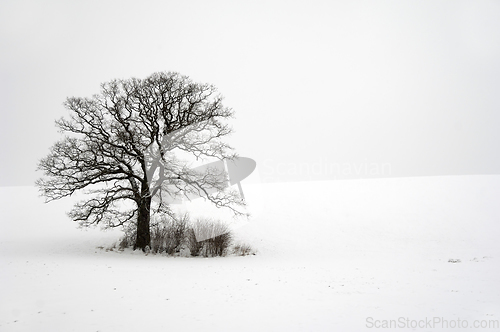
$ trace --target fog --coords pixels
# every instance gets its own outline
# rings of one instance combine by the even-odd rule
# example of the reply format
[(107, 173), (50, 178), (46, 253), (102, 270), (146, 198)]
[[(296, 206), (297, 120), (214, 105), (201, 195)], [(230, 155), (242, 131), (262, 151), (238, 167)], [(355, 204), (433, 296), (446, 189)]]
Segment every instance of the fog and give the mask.
[(262, 181), (290, 181), (356, 178), (500, 173), (500, 99), (500, 3), (493, 1), (256, 1), (248, 2), (222, 1), (92, 1), (81, 2), (4, 0), (0, 5), (0, 161), (0, 185), (29, 185), (42, 174), (35, 173), (36, 162), (49, 152), (49, 148), (59, 137), (53, 121), (67, 113), (61, 104), (69, 96), (87, 97), (99, 92), (99, 84), (115, 78), (144, 77), (156, 71), (178, 71), (196, 81), (214, 83), (225, 97), (225, 105), (234, 109), (236, 117), (232, 123), (235, 133), (228, 139), (239, 154), (256, 160)]

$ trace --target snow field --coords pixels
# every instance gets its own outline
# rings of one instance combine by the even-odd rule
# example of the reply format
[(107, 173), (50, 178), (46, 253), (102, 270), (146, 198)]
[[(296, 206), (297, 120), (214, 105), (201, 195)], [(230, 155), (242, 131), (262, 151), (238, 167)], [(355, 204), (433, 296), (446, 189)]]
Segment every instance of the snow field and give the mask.
[(103, 232), (98, 229), (80, 230), (64, 214), (71, 206), (71, 199), (45, 204), (33, 187), (3, 187), (0, 192), (0, 331), (102, 331), (171, 330), (196, 331), (367, 331), (367, 318), (387, 320), (405, 317), (415, 320), (436, 317), (466, 320), (500, 320), (500, 245), (500, 177), (491, 175), (263, 184), (244, 185), (245, 194), (254, 205), (254, 217), (235, 226), (236, 240), (249, 244), (258, 251), (256, 256), (214, 258), (189, 258), (148, 255), (128, 250), (122, 252), (106, 251), (97, 247), (110, 247), (122, 234), (117, 230)]

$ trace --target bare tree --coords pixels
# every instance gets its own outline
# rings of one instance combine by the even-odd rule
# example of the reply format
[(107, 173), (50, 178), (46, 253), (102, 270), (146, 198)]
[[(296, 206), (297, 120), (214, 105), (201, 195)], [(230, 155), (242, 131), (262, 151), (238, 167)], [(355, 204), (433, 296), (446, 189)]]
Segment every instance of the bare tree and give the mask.
[(64, 104), (71, 116), (56, 121), (56, 125), (65, 136), (52, 147), (48, 156), (40, 161), (38, 167), (45, 175), (35, 183), (48, 202), (62, 198), (84, 189), (91, 197), (76, 204), (68, 215), (83, 226), (100, 224), (110, 228), (136, 222), (137, 236), (134, 248), (144, 249), (150, 245), (150, 218), (153, 213), (169, 212), (168, 203), (183, 197), (203, 196), (217, 206), (229, 208), (236, 214), (242, 213), (237, 209), (245, 204), (236, 191), (227, 190), (227, 174), (219, 167), (189, 168), (187, 163), (179, 155), (189, 155), (202, 160), (210, 159), (220, 160), (237, 158), (232, 148), (221, 140), (233, 131), (224, 121), (233, 116), (232, 110), (223, 106), (221, 97), (213, 85), (195, 83), (186, 76), (170, 72), (160, 72), (143, 79), (114, 80), (101, 85), (101, 92), (91, 98), (68, 98)]

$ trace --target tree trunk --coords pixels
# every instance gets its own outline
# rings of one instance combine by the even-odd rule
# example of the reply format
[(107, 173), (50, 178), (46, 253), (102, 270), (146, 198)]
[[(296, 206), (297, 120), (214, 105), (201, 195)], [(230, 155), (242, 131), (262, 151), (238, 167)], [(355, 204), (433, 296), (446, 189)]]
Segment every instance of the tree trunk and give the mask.
[[(151, 199), (150, 195), (143, 195), (143, 197), (138, 204), (137, 234), (136, 241), (133, 249), (141, 249), (145, 251), (147, 246), (151, 247), (150, 234), (150, 213)], [(150, 190), (146, 189), (148, 191)]]

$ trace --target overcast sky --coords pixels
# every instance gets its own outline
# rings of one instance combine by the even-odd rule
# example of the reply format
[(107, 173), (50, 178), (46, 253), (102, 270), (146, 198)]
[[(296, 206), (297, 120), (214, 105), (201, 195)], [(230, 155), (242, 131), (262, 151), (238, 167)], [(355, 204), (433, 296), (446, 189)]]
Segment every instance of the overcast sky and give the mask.
[(86, 97), (98, 92), (100, 83), (116, 78), (145, 77), (156, 71), (177, 71), (197, 81), (215, 84), (226, 98), (224, 102), (235, 110), (234, 134), (229, 141), (241, 155), (255, 159), (264, 182), (379, 176), (405, 176), (500, 173), (500, 1), (263, 1), (45, 1), (2, 0), (0, 4), (0, 185), (30, 185), (39, 175), (35, 171), (37, 161), (49, 152), (49, 148), (59, 137), (53, 121), (66, 113), (61, 103), (69, 96)]

